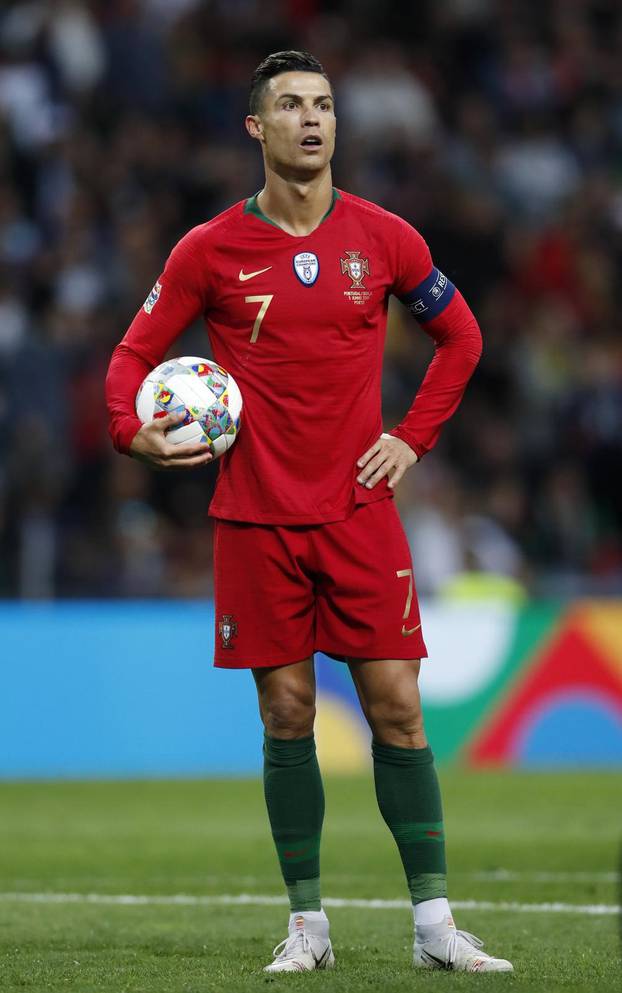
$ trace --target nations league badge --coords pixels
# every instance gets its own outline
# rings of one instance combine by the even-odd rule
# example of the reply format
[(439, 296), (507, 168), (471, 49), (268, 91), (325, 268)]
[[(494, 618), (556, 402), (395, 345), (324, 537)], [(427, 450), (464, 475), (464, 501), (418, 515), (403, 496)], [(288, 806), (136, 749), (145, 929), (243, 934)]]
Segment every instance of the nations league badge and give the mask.
[(294, 270), (298, 278), (303, 285), (310, 286), (314, 284), (318, 277), (319, 273), (319, 262), (317, 257), (314, 253), (304, 252), (294, 256), (293, 261)]
[(147, 314), (151, 314), (152, 311), (160, 296), (162, 288), (161, 282), (157, 281), (151, 291), (144, 303), (143, 308)]

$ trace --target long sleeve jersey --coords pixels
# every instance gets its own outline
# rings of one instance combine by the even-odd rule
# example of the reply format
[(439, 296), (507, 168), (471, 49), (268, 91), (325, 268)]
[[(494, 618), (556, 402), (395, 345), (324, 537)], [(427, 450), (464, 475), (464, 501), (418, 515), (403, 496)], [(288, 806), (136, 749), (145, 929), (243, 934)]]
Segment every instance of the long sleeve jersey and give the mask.
[(185, 234), (173, 250), (154, 287), (113, 354), (106, 383), (111, 435), (115, 447), (126, 454), (140, 425), (135, 409), (135, 395), (146, 373), (162, 361), (182, 331), (199, 316), (203, 318), (215, 360), (237, 379), (244, 401), (241, 430), (234, 446), (219, 461), (219, 475), (209, 513), (216, 517), (264, 524), (305, 525), (346, 519), (358, 505), (390, 496), (385, 479), (370, 491), (356, 482), (356, 461), (381, 435), (381, 375), (389, 296), (396, 294), (435, 343), (435, 353), (412, 405), (392, 434), (404, 440), (420, 458), (435, 445), (442, 425), (454, 412), (482, 352), (479, 325), (458, 290), (434, 265), (422, 235), (401, 218), (348, 193), (334, 190), (332, 206), (318, 227), (307, 236), (290, 235), (263, 215), (253, 196)]

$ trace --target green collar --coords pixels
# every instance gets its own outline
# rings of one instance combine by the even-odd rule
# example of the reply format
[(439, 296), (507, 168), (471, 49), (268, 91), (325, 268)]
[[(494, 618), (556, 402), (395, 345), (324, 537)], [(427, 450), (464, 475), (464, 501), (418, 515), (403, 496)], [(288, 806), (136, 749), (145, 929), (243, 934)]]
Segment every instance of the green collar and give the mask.
[[(273, 226), (279, 230), (283, 230), (281, 227), (265, 215), (258, 204), (257, 200), (259, 193), (247, 199), (244, 208), (244, 213), (251, 213), (264, 222)], [(338, 190), (333, 187), (332, 192), (332, 200), (328, 210), (322, 218), (319, 224), (323, 223), (333, 210), (338, 199), (342, 199)], [(292, 235), (291, 237), (297, 237)]]

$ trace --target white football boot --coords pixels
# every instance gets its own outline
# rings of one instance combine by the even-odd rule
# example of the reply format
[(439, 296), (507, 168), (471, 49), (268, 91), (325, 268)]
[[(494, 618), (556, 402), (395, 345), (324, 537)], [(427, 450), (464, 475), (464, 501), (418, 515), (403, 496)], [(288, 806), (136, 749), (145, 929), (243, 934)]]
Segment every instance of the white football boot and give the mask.
[(310, 971), (317, 969), (331, 968), (336, 964), (328, 932), (328, 921), (323, 912), (312, 912), (307, 914), (302, 913), (290, 916), (288, 936), (273, 949), (274, 961), (263, 969), (268, 973)]
[(414, 967), (471, 972), (513, 972), (513, 965), (507, 960), (493, 957), (482, 951), (483, 942), (471, 933), (455, 929), (449, 917), (444, 928), (416, 927), (413, 962)]

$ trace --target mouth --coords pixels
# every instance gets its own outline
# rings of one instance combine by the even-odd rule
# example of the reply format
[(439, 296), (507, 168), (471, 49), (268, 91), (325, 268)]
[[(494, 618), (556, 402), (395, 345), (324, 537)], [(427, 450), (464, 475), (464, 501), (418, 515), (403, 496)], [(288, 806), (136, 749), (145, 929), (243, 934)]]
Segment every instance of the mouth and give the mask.
[(300, 147), (309, 150), (316, 150), (321, 147), (323, 143), (321, 137), (318, 135), (307, 135), (300, 143)]

